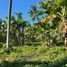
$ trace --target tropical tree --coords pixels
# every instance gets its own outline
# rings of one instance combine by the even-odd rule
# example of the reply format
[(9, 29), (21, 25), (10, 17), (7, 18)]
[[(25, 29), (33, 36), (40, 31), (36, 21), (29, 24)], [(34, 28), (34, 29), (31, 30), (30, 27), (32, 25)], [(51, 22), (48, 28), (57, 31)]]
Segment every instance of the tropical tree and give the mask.
[(16, 20), (14, 16), (11, 16), (10, 31), (11, 38), (10, 38), (12, 45), (14, 43), (16, 45), (24, 45), (24, 40), (25, 42), (24, 37), (24, 30), (27, 26), (28, 27), (29, 22), (23, 19), (22, 15), (21, 11), (20, 13), (14, 13), (17, 15), (17, 19)]
[(0, 19), (0, 43), (5, 43), (6, 41), (6, 22), (4, 20)]
[[(34, 16), (35, 18), (39, 16), (41, 17), (42, 15), (42, 19), (40, 19), (39, 23), (43, 26), (41, 27), (45, 29), (45, 24), (48, 24), (49, 23), (51, 26), (52, 27), (49, 27), (49, 25), (47, 25), (49, 30), (51, 28), (54, 29), (56, 29), (58, 26), (59, 34), (61, 35), (60, 38), (62, 37), (62, 32), (63, 34), (62, 29), (62, 28), (64, 24), (66, 21), (65, 20), (67, 16), (66, 12), (67, 10), (66, 11), (67, 7), (66, 9), (67, 5), (66, 0), (49, 0), (45, 2), (39, 2), (39, 9), (41, 10), (37, 10), (38, 12), (36, 14), (32, 13), (36, 16)], [(43, 16), (45, 13), (45, 17)], [(47, 23), (47, 22), (48, 22), (48, 23)]]
[(11, 17), (12, 5), (12, 0), (9, 0), (9, 7), (8, 11), (9, 9), (8, 14), (8, 18), (7, 29), (7, 48), (9, 48), (10, 44), (10, 27)]
[(39, 17), (36, 17), (37, 11), (38, 13), (37, 7), (32, 5), (31, 8), (28, 13), (29, 13), (29, 15), (33, 21), (37, 18)]

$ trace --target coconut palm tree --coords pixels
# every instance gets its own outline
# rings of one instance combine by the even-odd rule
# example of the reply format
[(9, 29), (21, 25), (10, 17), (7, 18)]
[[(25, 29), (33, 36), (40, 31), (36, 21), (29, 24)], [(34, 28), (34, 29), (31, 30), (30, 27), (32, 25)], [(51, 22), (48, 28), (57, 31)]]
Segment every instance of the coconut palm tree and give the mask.
[(12, 5), (12, 0), (9, 0), (9, 4), (8, 13), (8, 19), (7, 30), (7, 48), (9, 48), (10, 44), (10, 27), (11, 17)]

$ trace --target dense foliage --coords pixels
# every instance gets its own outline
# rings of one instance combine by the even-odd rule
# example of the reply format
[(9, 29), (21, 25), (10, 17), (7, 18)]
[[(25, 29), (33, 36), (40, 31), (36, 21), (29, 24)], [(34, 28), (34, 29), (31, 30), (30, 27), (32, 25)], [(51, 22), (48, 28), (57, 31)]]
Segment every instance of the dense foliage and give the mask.
[[(16, 20), (14, 16), (11, 17), (10, 30), (10, 45), (14, 44), (15, 45), (24, 45), (26, 44), (33, 45), (37, 44), (36, 45), (38, 44), (49, 45), (51, 46), (52, 45), (56, 46), (54, 45), (63, 45), (64, 43), (64, 38), (65, 38), (64, 36), (63, 27), (66, 22), (67, 24), (67, 19), (66, 21), (67, 15), (67, 7), (66, 0), (54, 0), (56, 1), (50, 0), (52, 1), (48, 0), (47, 2), (41, 2), (39, 3), (39, 7), (33, 6), (31, 6), (31, 8), (29, 12), (30, 17), (34, 20), (37, 18), (38, 19), (38, 23), (35, 23), (31, 25), (29, 21), (28, 23), (28, 21), (23, 19), (21, 11), (20, 13), (15, 13), (17, 17), (17, 18)], [(0, 33), (1, 31), (0, 40), (1, 38), (0, 43), (6, 43), (6, 32), (7, 22), (6, 20), (8, 20), (8, 17), (5, 18), (7, 19), (5, 20), (0, 19)]]
[[(33, 21), (36, 20), (37, 20), (37, 22), (32, 24), (26, 20), (22, 18), (24, 17), (23, 16), (21, 12), (17, 13), (14, 14), (18, 17), (16, 19), (15, 16), (6, 17), (5, 20), (0, 19), (0, 67), (67, 67), (67, 47), (64, 47), (64, 45), (67, 46), (67, 35), (66, 31), (67, 33), (67, 28), (65, 30), (65, 26), (67, 27), (67, 4), (66, 0), (49, 0), (47, 1), (40, 2), (39, 1), (38, 6), (34, 6), (32, 5), (29, 11), (29, 15)], [(9, 32), (8, 31), (9, 35), (9, 43), (11, 44), (7, 44), (11, 47), (7, 50), (6, 46), (7, 30), (7, 28), (8, 30)], [(10, 20), (10, 21), (9, 25), (10, 27), (9, 30), (8, 28), (8, 20)], [(65, 35), (66, 32), (66, 37)]]

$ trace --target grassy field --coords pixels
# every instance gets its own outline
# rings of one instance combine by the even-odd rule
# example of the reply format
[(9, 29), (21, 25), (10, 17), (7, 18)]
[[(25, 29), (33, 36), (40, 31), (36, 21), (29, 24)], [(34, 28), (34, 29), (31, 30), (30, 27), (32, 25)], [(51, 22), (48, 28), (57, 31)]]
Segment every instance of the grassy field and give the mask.
[(27, 46), (16, 46), (9, 49), (11, 50), (6, 50), (6, 48), (5, 47), (1, 48), (0, 49), (0, 67), (67, 67), (67, 50), (63, 48), (65, 47), (64, 46), (60, 46), (50, 47), (34, 46), (29, 46), (25, 45)]

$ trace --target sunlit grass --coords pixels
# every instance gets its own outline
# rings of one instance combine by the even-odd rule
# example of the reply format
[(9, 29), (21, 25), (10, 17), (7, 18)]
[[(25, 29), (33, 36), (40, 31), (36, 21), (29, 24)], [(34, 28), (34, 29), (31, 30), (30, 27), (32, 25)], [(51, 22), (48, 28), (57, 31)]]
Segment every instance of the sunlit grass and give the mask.
[[(2, 49), (1, 47), (0, 54), (0, 62), (1, 64), (5, 61), (10, 63), (6, 63), (8, 64), (9, 67), (9, 65), (15, 63), (16, 61), (19, 65), (20, 62), (20, 67), (22, 67), (23, 64), (25, 65), (23, 67), (45, 67), (43, 66), (48, 67), (53, 67), (51, 66), (55, 67), (53, 66), (59, 66), (60, 65), (60, 67), (62, 66), (66, 67), (64, 66), (67, 66), (67, 61), (66, 63), (67, 59), (67, 50), (63, 48), (65, 47), (64, 46), (60, 46), (50, 47), (44, 47), (37, 45), (39, 46), (29, 46), (27, 45), (23, 46), (16, 46), (12, 47), (8, 52), (6, 49)], [(35, 64), (35, 62), (39, 63), (44, 62), (41, 64)], [(28, 61), (31, 63), (30, 65), (28, 62)], [(33, 65), (34, 63), (35, 65), (36, 66)], [(46, 62), (46, 66), (45, 64)], [(59, 65), (58, 64), (59, 62)]]

